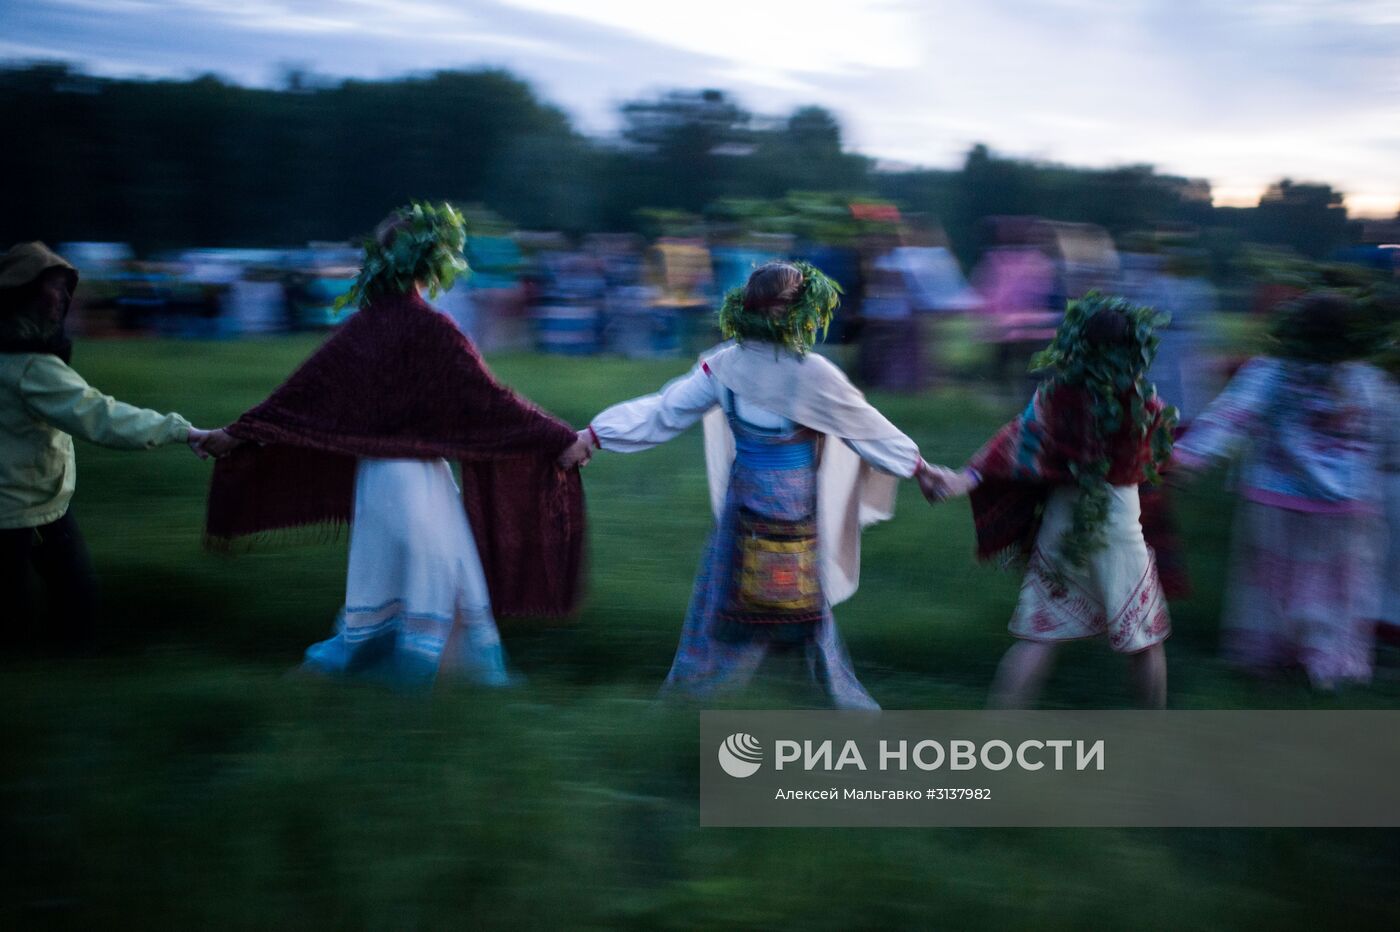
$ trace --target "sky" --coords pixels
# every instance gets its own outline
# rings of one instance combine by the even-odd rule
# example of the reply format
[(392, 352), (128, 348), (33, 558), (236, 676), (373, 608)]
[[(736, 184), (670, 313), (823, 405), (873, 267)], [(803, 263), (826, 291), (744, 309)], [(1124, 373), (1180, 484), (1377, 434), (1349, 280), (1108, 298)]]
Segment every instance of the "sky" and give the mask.
[(1400, 0), (705, 0), (696, 4), (667, 0), (0, 0), (0, 60), (63, 59), (102, 75), (186, 76), (211, 71), (246, 84), (275, 85), (290, 66), (329, 76), (386, 77), (443, 68), (503, 66), (531, 82), (543, 98), (566, 109), (585, 133), (606, 134), (618, 128), (617, 104), (672, 88), (723, 87), (754, 113), (781, 114), (810, 102), (826, 106), (842, 119), (847, 147), (892, 163), (954, 168), (975, 141), (1005, 154), (1093, 167), (1148, 162), (1163, 171), (1210, 179), (1218, 204), (1250, 205), (1268, 183), (1281, 177), (1330, 183), (1342, 190), (1353, 215), (1393, 216), (1400, 211)]

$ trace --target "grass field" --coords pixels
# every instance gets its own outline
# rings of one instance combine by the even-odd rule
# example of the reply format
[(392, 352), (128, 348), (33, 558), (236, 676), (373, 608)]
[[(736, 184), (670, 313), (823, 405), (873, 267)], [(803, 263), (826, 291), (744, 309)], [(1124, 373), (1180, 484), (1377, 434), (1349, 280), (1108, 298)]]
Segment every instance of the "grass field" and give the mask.
[[(726, 925), (815, 929), (1015, 927), (1028, 929), (1389, 927), (1400, 913), (1400, 837), (1393, 831), (699, 830), (696, 711), (652, 701), (670, 661), (709, 518), (698, 430), (657, 451), (629, 457), (601, 454), (586, 471), (591, 541), (591, 591), (583, 615), (570, 625), (506, 624), (507, 653), (527, 684), (505, 691), (445, 688), (429, 698), (406, 698), (363, 686), (285, 678), (308, 643), (326, 636), (343, 595), (344, 543), (268, 549), (230, 559), (201, 552), (199, 535), (208, 467), (180, 448), (134, 455), (81, 447), (76, 512), (94, 552), (106, 598), (105, 651), (90, 660), (6, 659), (0, 679), (0, 806), (4, 843), (0, 929), (108, 925), (138, 928), (708, 928)], [(930, 509), (907, 483), (895, 521), (867, 533), (861, 591), (837, 616), (866, 687), (888, 708), (969, 708), (983, 703), (1019, 580), (973, 563), (966, 505)], [(203, 426), (224, 423), (266, 394), (315, 343), (300, 338), (254, 343), (119, 342), (80, 346), (76, 364), (91, 381), (127, 400), (181, 411)], [(1178, 708), (1400, 707), (1400, 683), (1386, 675), (1373, 687), (1318, 699), (1295, 680), (1260, 684), (1235, 677), (1214, 657), (1231, 499), (1209, 479), (1183, 503), (1198, 595), (1173, 607), (1171, 705)], [(581, 424), (604, 405), (655, 387), (685, 364), (516, 357), (492, 361), (500, 375), (564, 418)], [(1010, 410), (976, 392), (941, 391), (924, 397), (874, 399), (935, 461), (960, 462)], [(1045, 700), (1048, 706), (1119, 707), (1128, 704), (1123, 664), (1098, 643), (1068, 648)], [(787, 705), (807, 698), (770, 685), (739, 705)]]

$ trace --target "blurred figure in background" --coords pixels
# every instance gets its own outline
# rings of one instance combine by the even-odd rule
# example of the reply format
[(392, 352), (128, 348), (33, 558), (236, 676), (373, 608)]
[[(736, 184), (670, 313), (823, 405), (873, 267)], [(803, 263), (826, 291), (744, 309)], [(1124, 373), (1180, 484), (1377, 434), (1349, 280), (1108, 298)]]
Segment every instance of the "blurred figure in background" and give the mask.
[(288, 311), (282, 273), (276, 265), (269, 261), (265, 264), (252, 264), (240, 270), (241, 275), (229, 284), (224, 294), (223, 310), (217, 331), (220, 335), (241, 336), (270, 334), (284, 329)]
[(864, 323), (860, 337), (859, 368), (861, 381), (869, 388), (903, 392), (917, 392), (926, 386), (929, 375), (922, 335), (914, 301), (898, 251), (901, 241), (897, 234), (873, 233), (864, 236), (861, 240), (863, 292), (861, 306)]
[(1054, 258), (1055, 246), (1044, 223), (1033, 217), (993, 217), (984, 221), (993, 246), (983, 256), (973, 274), (972, 281), (981, 298), (981, 338), (993, 346), (995, 352), (994, 377), (1020, 394), (1032, 380), (1026, 370), (1031, 355), (1052, 339), (1061, 314), (1063, 289)]
[(1137, 252), (1123, 255), (1122, 293), (1131, 300), (1156, 309), (1171, 317), (1161, 330), (1158, 352), (1149, 374), (1161, 397), (1178, 408), (1181, 424), (1184, 428), (1204, 409), (1210, 398), (1208, 348), (1203, 333), (1218, 306), (1215, 290), (1205, 276), (1207, 256), (1184, 248), (1160, 252)]
[[(1390, 448), (1381, 468), (1381, 476), (1387, 537), (1381, 573), (1382, 587), (1376, 633), (1379, 640), (1394, 647), (1400, 647), (1400, 443)], [(1392, 290), (1391, 301), (1377, 308), (1381, 333), (1387, 344), (1377, 361), (1378, 367), (1388, 375), (1393, 397), (1400, 398), (1400, 307)]]
[(831, 607), (853, 595), (858, 584), (860, 528), (892, 516), (897, 478), (915, 478), (931, 494), (932, 473), (913, 442), (874, 409), (834, 365), (810, 351), (840, 302), (834, 283), (810, 265), (773, 262), (754, 270), (745, 287), (727, 294), (720, 317), (724, 335), (739, 342), (708, 356), (687, 375), (671, 382), (658, 393), (616, 405), (597, 415), (562, 461), (567, 466), (586, 460), (594, 448), (633, 453), (669, 441), (704, 417), (707, 465), (717, 525), (703, 557), (666, 690), (702, 700), (745, 685), (770, 653), (784, 647), (803, 651), (811, 677), (837, 708), (879, 708), (858, 680), (834, 623)]
[(742, 288), (746, 283), (750, 274), (758, 267), (770, 261), (775, 261), (792, 253), (792, 237), (773, 234), (762, 234), (742, 230), (724, 235), (715, 235), (710, 250), (713, 268), (713, 281), (716, 292), (722, 295), (734, 288)]
[(586, 241), (586, 248), (597, 258), (604, 280), (604, 294), (600, 312), (600, 349), (632, 358), (654, 355), (654, 343), (651, 328), (652, 312), (657, 296), (655, 290), (642, 282), (644, 263), (640, 239), (630, 234), (591, 234)]
[[(1160, 396), (1179, 411), (1178, 433), (1187, 428), (1209, 401), (1210, 366), (1203, 331), (1217, 308), (1215, 291), (1204, 276), (1206, 255), (1184, 249), (1161, 251), (1154, 239), (1143, 239), (1122, 256), (1122, 291), (1129, 299), (1170, 316), (1159, 329), (1160, 341), (1149, 375)], [(1166, 594), (1173, 600), (1190, 596), (1192, 589), (1184, 544), (1180, 538), (1171, 488), (1163, 484), (1141, 489), (1142, 518), (1146, 535), (1153, 540), (1160, 577)]]
[[(1400, 443), (1391, 447), (1382, 466), (1382, 485), (1387, 539), (1385, 545), (1385, 557), (1381, 568), (1382, 588), (1380, 608), (1376, 631), (1377, 636), (1389, 645), (1400, 647)], [(1391, 380), (1392, 396), (1400, 396), (1400, 383), (1392, 373)]]
[[(346, 300), (361, 308), (269, 398), (208, 439), (207, 448), (221, 458), (210, 488), (207, 529), (211, 544), (273, 530), (352, 521), (345, 602), (333, 637), (306, 650), (305, 670), (329, 674), (367, 674), (409, 687), (432, 684), (441, 671), (492, 686), (510, 681), (493, 613), (559, 615), (571, 611), (577, 598), (584, 536), (582, 490), (577, 476), (558, 471), (554, 458), (574, 440), (574, 431), (495, 381), (468, 338), (418, 293), (448, 286), (462, 269), (463, 218), (449, 206), (414, 205), (387, 217), (366, 249), (362, 273)], [(446, 458), (459, 459), (463, 486), (458, 490)]]
[(1050, 253), (1056, 261), (1062, 300), (1080, 298), (1092, 291), (1112, 291), (1119, 279), (1121, 269), (1119, 256), (1111, 237), (1105, 229), (1095, 224), (1054, 221), (1041, 221), (1037, 224), (1039, 236), (1054, 246)]
[(1315, 689), (1330, 690), (1343, 681), (1364, 682), (1370, 680), (1380, 572), (1385, 543), (1382, 518), (1382, 466), (1395, 461), (1400, 425), (1395, 387), (1378, 368), (1361, 361), (1377, 349), (1352, 300), (1338, 294), (1314, 293), (1280, 316), (1274, 326), (1275, 351), (1247, 362), (1177, 445), (1176, 463), (1194, 469), (1229, 457), (1245, 446), (1229, 591), (1222, 626), (1226, 659), (1259, 674), (1301, 664)]
[(833, 321), (827, 337), (823, 342), (823, 351), (828, 353), (837, 345), (856, 347), (859, 343), (864, 321), (862, 309), (865, 290), (861, 254), (856, 246), (843, 238), (837, 242), (821, 242), (811, 239), (804, 239), (793, 243), (790, 250), (785, 249), (782, 253), (797, 261), (803, 261), (823, 270), (842, 289), (841, 312)]
[(465, 252), (473, 274), (464, 284), (470, 287), (469, 303), (473, 310), (475, 328), (472, 335), (484, 352), (526, 349), (530, 341), (526, 300), (520, 277), (523, 263), (521, 251), (503, 222), (483, 211), (473, 213), (473, 233), (468, 237)]
[(575, 249), (562, 237), (556, 249), (543, 251), (536, 257), (531, 312), (535, 333), (535, 347), (542, 352), (566, 355), (593, 355), (598, 352), (602, 334), (602, 309), (606, 296), (607, 284), (601, 260), (591, 251)]
[[(115, 329), (129, 335), (153, 329), (172, 309), (181, 307), (189, 303), (179, 280), (158, 263), (133, 261), (126, 264), (126, 271), (120, 278), (114, 303), (116, 310)], [(177, 287), (182, 292), (175, 294)]]
[(13, 627), (7, 636), (33, 631), (38, 621), (29, 578), (31, 568), (42, 580), (54, 620), (53, 638), (69, 649), (91, 648), (96, 622), (96, 579), (85, 542), (69, 507), (76, 483), (76, 464), (72, 436), (115, 449), (140, 450), (187, 441), (194, 448), (208, 436), (177, 414), (166, 414), (127, 405), (97, 391), (70, 367), (72, 346), (64, 322), (79, 278), (76, 268), (39, 242), (15, 245), (0, 258), (0, 596), (5, 602), (4, 614)]
[(691, 356), (718, 342), (710, 298), (713, 284), (713, 274), (710, 254), (703, 240), (697, 237), (661, 237), (647, 252), (646, 280), (656, 291), (655, 307), (656, 345), (658, 355), (679, 353)]
[(941, 228), (910, 220), (901, 230), (901, 244), (890, 253), (890, 264), (897, 270), (903, 281), (905, 294), (917, 326), (917, 335), (923, 345), (924, 387), (936, 380), (942, 367), (939, 355), (944, 343), (945, 323), (950, 316), (978, 310), (982, 303), (980, 296), (969, 286)]
[(1138, 703), (1150, 708), (1164, 708), (1167, 688), (1164, 642), (1171, 632), (1167, 604), (1140, 521), (1139, 486), (1154, 479), (1170, 452), (1174, 415), (1145, 377), (1156, 345), (1154, 310), (1093, 294), (1071, 304), (1042, 363), (1049, 374), (1022, 415), (1001, 429), (958, 473), (939, 469), (947, 495), (970, 494), (980, 560), (1007, 553), (1027, 555), (1030, 561), (1009, 631), (1019, 639), (1003, 658), (992, 687), (993, 707), (1020, 708), (1033, 704), (1049, 674), (1058, 642), (1106, 634), (1111, 649), (1127, 656)]
[(979, 309), (982, 299), (969, 285), (956, 258), (949, 249), (946, 236), (940, 228), (931, 229), (911, 223), (904, 231), (901, 242), (892, 252), (894, 263), (902, 272), (915, 311), (926, 314), (964, 312)]

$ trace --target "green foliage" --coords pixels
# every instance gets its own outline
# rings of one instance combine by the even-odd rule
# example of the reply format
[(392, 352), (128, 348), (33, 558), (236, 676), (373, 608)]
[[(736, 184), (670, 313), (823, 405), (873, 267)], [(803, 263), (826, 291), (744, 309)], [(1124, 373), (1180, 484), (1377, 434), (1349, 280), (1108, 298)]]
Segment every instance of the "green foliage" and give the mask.
[(1243, 248), (1236, 264), (1241, 274), (1256, 282), (1300, 290), (1330, 289), (1344, 292), (1360, 297), (1383, 285), (1385, 276), (1376, 270), (1360, 264), (1337, 262), (1326, 262), (1309, 259), (1287, 248), (1271, 246), (1250, 245)]
[(824, 339), (840, 302), (841, 286), (807, 261), (791, 263), (802, 273), (803, 281), (793, 302), (784, 313), (776, 314), (764, 308), (750, 310), (744, 307), (742, 287), (731, 289), (725, 296), (718, 315), (721, 333), (726, 339), (749, 340), (772, 343), (785, 347), (799, 355), (804, 355), (820, 339)]
[(688, 211), (674, 208), (661, 208), (649, 207), (636, 210), (636, 219), (642, 233), (649, 238), (668, 237), (700, 237), (704, 235), (704, 227), (701, 217)]
[[(1146, 469), (1148, 482), (1160, 482), (1160, 467), (1171, 457), (1172, 432), (1177, 420), (1176, 408), (1169, 406), (1160, 418), (1154, 418), (1146, 405), (1157, 393), (1146, 377), (1160, 340), (1155, 330), (1169, 323), (1169, 315), (1122, 299), (1091, 292), (1082, 299), (1070, 302), (1052, 344), (1032, 358), (1031, 369), (1047, 371), (1047, 380), (1039, 390), (1047, 395), (1063, 385), (1082, 387), (1090, 393), (1094, 431), (1093, 446), (1082, 460), (1070, 466), (1079, 488), (1071, 526), (1061, 543), (1062, 554), (1074, 566), (1084, 566), (1090, 556), (1104, 546), (1104, 527), (1109, 511), (1109, 439), (1126, 427), (1134, 441), (1149, 441), (1152, 455)], [(1126, 319), (1128, 340), (1120, 345), (1104, 346), (1091, 343), (1084, 332), (1097, 314), (1120, 314)]]
[[(1327, 364), (1362, 358), (1372, 355), (1378, 346), (1377, 336), (1354, 304), (1350, 305), (1339, 330), (1321, 334), (1308, 319), (1303, 302), (1307, 299), (1298, 299), (1280, 310), (1273, 319), (1268, 334), (1268, 354), (1288, 359)], [(1307, 297), (1315, 297), (1318, 293), (1312, 292)]]
[(1374, 361), (1394, 378), (1400, 381), (1400, 286), (1377, 286), (1361, 298), (1364, 311), (1374, 322), (1377, 351)]
[(896, 225), (892, 223), (859, 219), (852, 212), (851, 205), (889, 206), (889, 202), (854, 194), (824, 191), (806, 191), (794, 190), (779, 198), (722, 198), (707, 206), (706, 215), (708, 219), (721, 225), (730, 224), (750, 233), (790, 234), (804, 241), (833, 245), (852, 245), (865, 235), (878, 233), (889, 234), (896, 232)]
[(364, 245), (365, 255), (359, 276), (349, 290), (335, 301), (334, 309), (338, 312), (349, 306), (362, 307), (379, 294), (408, 292), (418, 284), (427, 288), (430, 297), (450, 288), (457, 277), (470, 269), (462, 254), (466, 240), (466, 225), (462, 214), (450, 204), (434, 205), (415, 201), (396, 213), (408, 225), (397, 229), (388, 247), (382, 246), (374, 236), (366, 238)]

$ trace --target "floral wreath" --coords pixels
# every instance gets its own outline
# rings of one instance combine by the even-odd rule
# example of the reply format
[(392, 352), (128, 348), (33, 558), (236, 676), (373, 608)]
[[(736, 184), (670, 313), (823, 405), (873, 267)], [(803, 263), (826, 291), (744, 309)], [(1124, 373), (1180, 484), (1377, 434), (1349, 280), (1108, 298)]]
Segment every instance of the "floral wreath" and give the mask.
[[(1091, 291), (1081, 299), (1070, 302), (1052, 343), (1032, 359), (1031, 370), (1049, 372), (1039, 391), (1047, 398), (1055, 388), (1065, 385), (1081, 387), (1089, 392), (1095, 436), (1098, 441), (1089, 452), (1091, 459), (1069, 464), (1080, 491), (1073, 510), (1072, 522), (1061, 541), (1061, 552), (1072, 566), (1083, 567), (1090, 556), (1106, 544), (1104, 529), (1109, 509), (1108, 475), (1111, 467), (1107, 452), (1107, 440), (1123, 428), (1124, 413), (1122, 399), (1128, 397), (1130, 427), (1136, 440), (1149, 440), (1151, 455), (1145, 469), (1147, 481), (1157, 485), (1161, 480), (1160, 469), (1171, 456), (1177, 409), (1168, 405), (1156, 419), (1147, 410), (1148, 401), (1157, 395), (1146, 374), (1155, 356), (1160, 339), (1156, 331), (1170, 322), (1170, 315), (1118, 298)], [(1092, 345), (1084, 333), (1089, 320), (1100, 312), (1120, 313), (1128, 322), (1128, 342), (1115, 346)]]
[(802, 276), (802, 283), (784, 314), (772, 314), (766, 308), (750, 309), (744, 306), (744, 288), (736, 287), (727, 292), (718, 313), (719, 326), (723, 337), (743, 343), (747, 339), (782, 345), (800, 356), (804, 356), (819, 338), (824, 339), (839, 303), (843, 291), (839, 284), (807, 261), (791, 262)]
[(334, 309), (338, 312), (349, 306), (362, 307), (379, 294), (410, 291), (417, 283), (426, 287), (431, 298), (450, 287), (458, 276), (471, 270), (462, 255), (466, 238), (466, 224), (461, 212), (448, 203), (437, 205), (415, 201), (395, 213), (406, 225), (398, 228), (387, 249), (373, 235), (364, 241), (364, 260), (359, 275), (350, 289), (336, 300)]

